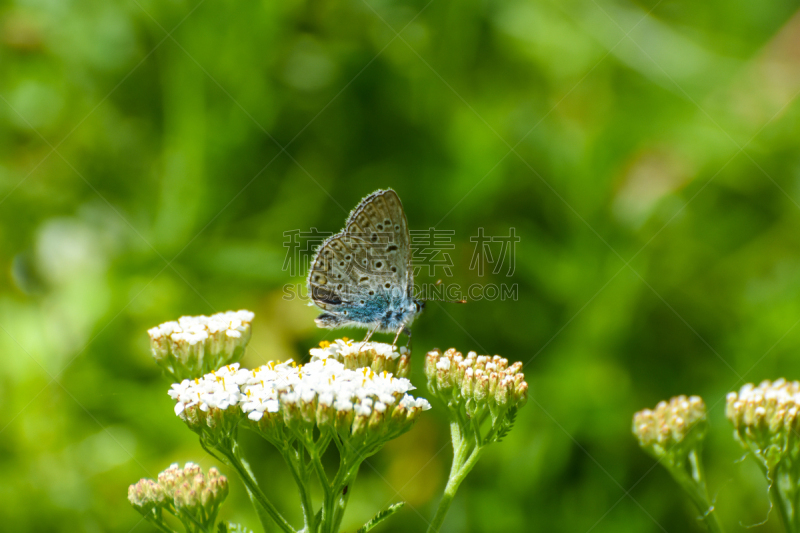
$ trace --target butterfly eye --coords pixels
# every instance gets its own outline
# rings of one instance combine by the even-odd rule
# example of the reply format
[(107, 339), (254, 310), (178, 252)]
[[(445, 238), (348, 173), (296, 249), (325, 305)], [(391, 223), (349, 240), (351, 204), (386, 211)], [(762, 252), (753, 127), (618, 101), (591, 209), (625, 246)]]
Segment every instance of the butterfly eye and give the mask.
[(352, 256), (348, 254), (348, 255), (345, 256), (346, 261), (348, 261), (349, 262), (352, 258)]
[(345, 262), (343, 261), (342, 261), (338, 264), (342, 267), (346, 266), (345, 265)]
[(372, 290), (370, 290), (368, 294), (371, 296), (375, 294), (376, 293)]
[(395, 245), (391, 245), (387, 247), (387, 252), (397, 251), (398, 249), (399, 248)]
[(400, 231), (400, 227), (399, 225), (395, 225), (394, 227), (396, 232), (399, 232)]
[(386, 225), (391, 225), (391, 221), (390, 219), (386, 219), (385, 222)]
[(376, 227), (377, 229), (382, 231), (384, 226), (381, 224), (377, 224)]

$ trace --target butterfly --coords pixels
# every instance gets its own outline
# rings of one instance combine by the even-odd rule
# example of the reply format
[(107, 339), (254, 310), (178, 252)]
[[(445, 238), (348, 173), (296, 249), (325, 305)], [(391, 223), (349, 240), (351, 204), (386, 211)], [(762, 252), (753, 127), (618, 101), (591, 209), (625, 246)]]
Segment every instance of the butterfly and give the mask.
[(330, 329), (348, 326), (368, 328), (365, 343), (377, 331), (395, 333), (394, 345), (402, 332), (411, 338), (410, 325), (425, 306), (425, 302), (413, 297), (413, 270), (410, 263), (411, 257), (410, 237), (407, 220), (401, 201), (395, 191), (387, 189), (376, 191), (364, 198), (350, 214), (341, 232), (326, 239), (316, 251), (307, 280), (309, 293), (314, 304), (325, 311), (315, 319), (317, 326)]

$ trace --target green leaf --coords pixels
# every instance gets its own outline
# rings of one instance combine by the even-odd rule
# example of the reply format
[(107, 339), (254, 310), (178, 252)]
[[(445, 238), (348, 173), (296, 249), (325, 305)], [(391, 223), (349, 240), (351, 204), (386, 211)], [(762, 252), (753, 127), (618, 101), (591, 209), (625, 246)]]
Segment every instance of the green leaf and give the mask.
[(505, 438), (512, 428), (516, 420), (517, 408), (516, 407), (509, 409), (509, 410), (506, 416), (506, 419), (503, 423), (503, 427), (498, 432), (493, 442), (501, 442), (503, 438)]
[(400, 502), (390, 506), (377, 514), (369, 521), (365, 525), (358, 529), (356, 533), (366, 533), (372, 529), (381, 522), (401, 509), (405, 504), (405, 502)]

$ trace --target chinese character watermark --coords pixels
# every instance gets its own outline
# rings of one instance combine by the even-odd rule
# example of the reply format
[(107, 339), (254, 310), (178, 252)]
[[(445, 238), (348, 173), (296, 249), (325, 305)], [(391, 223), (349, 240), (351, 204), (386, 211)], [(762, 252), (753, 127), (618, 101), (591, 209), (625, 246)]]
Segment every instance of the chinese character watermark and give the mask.
[(426, 230), (410, 230), (412, 252), (411, 263), (414, 269), (414, 275), (418, 276), (421, 270), (426, 267), (429, 276), (435, 277), (437, 267), (441, 267), (446, 277), (452, 277), (453, 260), (447, 251), (456, 249), (452, 240), (455, 230), (440, 230), (433, 227)]
[[(516, 243), (520, 242), (520, 237), (516, 235), (515, 228), (510, 227), (508, 236), (486, 236), (484, 232), (484, 228), (480, 227), (478, 230), (478, 235), (470, 237), (470, 241), (476, 244), (469, 267), (470, 271), (477, 269), (479, 278), (485, 274), (485, 267), (487, 262), (494, 266), (492, 273), (499, 274), (505, 262), (506, 255), (510, 258), (506, 276), (513, 276), (515, 269), (515, 259)], [(492, 248), (491, 243), (500, 243), (500, 249), (495, 257), (492, 253)]]
[[(423, 272), (432, 278), (441, 275), (452, 278), (455, 265), (451, 254), (456, 248), (455, 231), (432, 228), (409, 231), (410, 249), (404, 254), (395, 234), (391, 232), (343, 232), (326, 244), (324, 248), (330, 252), (321, 256), (315, 267), (318, 271), (325, 273), (333, 271), (347, 277), (360, 276), (391, 276), (400, 269), (411, 268), (415, 278)], [(500, 274), (505, 266), (505, 275), (510, 278), (515, 272), (516, 244), (521, 240), (512, 226), (507, 235), (486, 235), (484, 228), (479, 227), (476, 235), (469, 237), (474, 246), (469, 266), (469, 270), (476, 270), (479, 277), (485, 276), (489, 267), (494, 275)], [(283, 233), (286, 253), (282, 268), (293, 277), (308, 271), (311, 260), (315, 258), (321, 246), (334, 236), (332, 232), (322, 232), (312, 226), (308, 231), (288, 230)], [(409, 265), (398, 265), (396, 261), (408, 256)]]

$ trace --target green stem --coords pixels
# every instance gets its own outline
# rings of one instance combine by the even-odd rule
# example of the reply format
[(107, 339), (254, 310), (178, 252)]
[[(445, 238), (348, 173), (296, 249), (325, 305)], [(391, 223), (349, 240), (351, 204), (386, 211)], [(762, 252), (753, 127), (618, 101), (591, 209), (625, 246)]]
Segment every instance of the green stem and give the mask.
[(761, 470), (769, 484), (769, 495), (773, 507), (776, 507), (787, 532), (788, 533), (797, 533), (797, 527), (793, 522), (793, 515), (796, 515), (792, 500), (787, 501), (779, 486), (780, 484), (780, 474), (779, 465), (774, 466), (771, 470), (768, 466), (768, 462), (763, 455), (753, 450), (751, 450)]
[(330, 483), (326, 474), (319, 455), (316, 450), (311, 450), (310, 453), (311, 461), (314, 469), (318, 477), (324, 493), (325, 497), (327, 497), (330, 490)]
[(715, 511), (709, 500), (704, 471), (697, 450), (693, 450), (689, 455), (689, 464), (691, 468), (691, 476), (687, 472), (685, 464), (675, 465), (671, 468), (668, 468), (673, 477), (684, 490), (698, 509), (708, 529), (712, 533), (723, 533), (724, 531)]
[(245, 488), (252, 505), (256, 511), (265, 533), (268, 533), (273, 530), (273, 525), (274, 523), (271, 517), (262, 506), (254, 494), (246, 484)]
[[(204, 533), (211, 533), (202, 521), (197, 519), (195, 516), (188, 512), (184, 512), (180, 514), (186, 517), (188, 522), (195, 525), (194, 526), (195, 531), (201, 531)], [(184, 524), (188, 532), (190, 528), (188, 524)]]
[(793, 492), (792, 505), (794, 525), (794, 531), (800, 531), (800, 512), (798, 512), (800, 505), (800, 492), (796, 483), (793, 486)]
[(303, 448), (296, 449), (292, 447), (288, 447), (288, 449), (282, 450), (286, 461), (300, 493), (301, 503), (304, 519), (304, 529), (305, 533), (316, 533), (316, 528), (314, 512), (309, 483), (307, 466), (305, 464)]
[(451, 432), (454, 448), (454, 455), (448, 482), (445, 488), (444, 493), (433, 519), (427, 531), (429, 533), (438, 533), (451, 504), (461, 483), (476, 464), (482, 452), (483, 447), (466, 439), (463, 430), (455, 423), (451, 423)]
[(333, 524), (332, 533), (336, 533), (341, 525), (346, 507), (353, 489), (354, 484), (360, 465), (360, 461), (350, 469), (350, 470), (343, 480), (340, 488), (337, 490), (338, 498), (335, 502), (335, 505), (333, 511)]
[(782, 520), (788, 533), (796, 533), (797, 531), (796, 527), (792, 520), (791, 503), (787, 502), (780, 490), (777, 475), (774, 479), (768, 477), (769, 482), (770, 481), (769, 494), (774, 506), (777, 507)]
[(342, 486), (346, 472), (348, 458), (344, 456), (340, 460), (340, 466), (334, 479), (327, 488), (327, 492), (323, 504), (321, 531), (320, 533), (334, 533), (335, 515), (335, 507), (336, 501), (339, 491), (343, 490)]
[(309, 450), (311, 461), (318, 478), (323, 491), (323, 503), (319, 520), (316, 524), (317, 530), (324, 532), (327, 524), (330, 519), (328, 515), (329, 510), (328, 505), (332, 491), (330, 482), (325, 472), (318, 450), (314, 449), (315, 450)]
[(286, 520), (266, 497), (258, 486), (248, 466), (242, 462), (234, 451), (220, 450), (229, 460), (231, 464), (237, 471), (241, 477), (252, 499), (255, 499), (258, 504), (256, 507), (261, 507), (279, 527), (284, 533), (298, 533)]
[(152, 516), (148, 514), (142, 516), (144, 516), (146, 520), (159, 530), (168, 533), (177, 533), (175, 530), (169, 527), (161, 521), (157, 520)]

